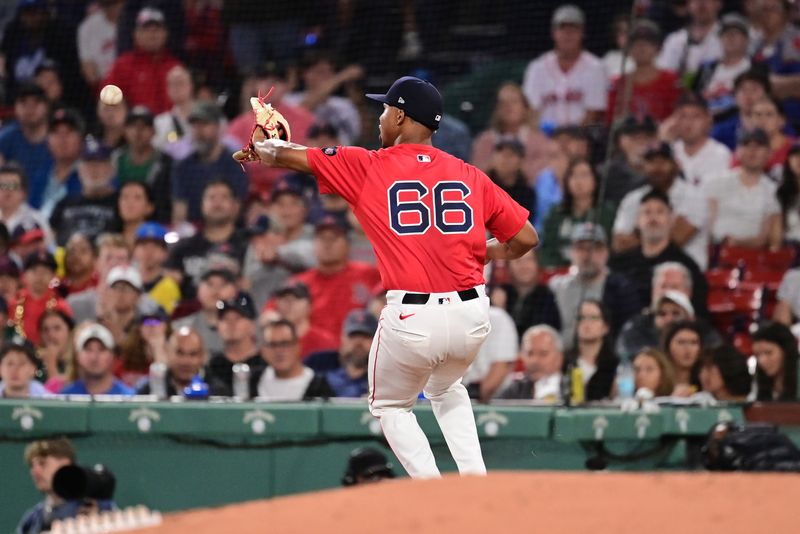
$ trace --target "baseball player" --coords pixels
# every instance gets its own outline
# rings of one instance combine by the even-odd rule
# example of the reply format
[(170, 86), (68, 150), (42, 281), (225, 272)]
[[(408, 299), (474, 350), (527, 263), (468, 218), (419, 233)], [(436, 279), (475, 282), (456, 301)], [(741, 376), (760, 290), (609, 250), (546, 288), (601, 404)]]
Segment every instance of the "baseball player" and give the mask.
[[(515, 259), (538, 244), (538, 236), (528, 220), (529, 214), (478, 169), (433, 147), (431, 138), (441, 121), (443, 106), (441, 95), (432, 84), (411, 76), (398, 79), (385, 94), (365, 95), (385, 105), (378, 123), (383, 150), (372, 151), (356, 147), (309, 148), (274, 138), (255, 143), (253, 150), (264, 164), (316, 175), (321, 193), (337, 193), (348, 202), (374, 247), (387, 299), (369, 355), (369, 409), (380, 421), (387, 442), (412, 478), (430, 478), (440, 476), (431, 448), (412, 411), (420, 390), (428, 399), (461, 474), (485, 474), (472, 407), (461, 379), (490, 331), (489, 302), (484, 289), (483, 266), (493, 259)], [(486, 242), (486, 230), (495, 237)]]

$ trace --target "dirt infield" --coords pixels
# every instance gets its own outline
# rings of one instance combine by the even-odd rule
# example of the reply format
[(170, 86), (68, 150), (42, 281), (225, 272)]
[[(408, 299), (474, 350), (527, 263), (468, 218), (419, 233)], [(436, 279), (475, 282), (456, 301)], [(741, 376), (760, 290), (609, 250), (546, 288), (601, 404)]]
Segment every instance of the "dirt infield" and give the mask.
[(261, 534), (266, 533), (401, 534), (494, 534), (505, 532), (560, 534), (591, 533), (683, 534), (702, 533), (746, 534), (800, 532), (800, 520), (796, 513), (800, 491), (800, 477), (795, 475), (607, 473), (497, 472), (485, 478), (459, 478), (451, 475), (441, 480), (415, 481), (405, 479), (368, 486), (335, 490), (168, 515), (162, 527), (137, 531), (143, 534)]

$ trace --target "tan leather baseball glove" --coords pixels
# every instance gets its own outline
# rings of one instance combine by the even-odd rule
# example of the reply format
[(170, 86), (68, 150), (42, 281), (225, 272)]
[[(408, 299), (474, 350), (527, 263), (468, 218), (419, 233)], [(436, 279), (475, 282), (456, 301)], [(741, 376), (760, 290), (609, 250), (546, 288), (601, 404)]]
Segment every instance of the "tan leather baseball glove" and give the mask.
[(248, 144), (240, 150), (233, 154), (233, 158), (240, 163), (259, 160), (254, 148), (254, 143), (268, 139), (279, 139), (289, 142), (291, 139), (291, 133), (289, 123), (281, 113), (273, 108), (271, 104), (266, 102), (272, 92), (272, 88), (265, 96), (252, 97), (250, 101), (255, 117), (255, 123)]

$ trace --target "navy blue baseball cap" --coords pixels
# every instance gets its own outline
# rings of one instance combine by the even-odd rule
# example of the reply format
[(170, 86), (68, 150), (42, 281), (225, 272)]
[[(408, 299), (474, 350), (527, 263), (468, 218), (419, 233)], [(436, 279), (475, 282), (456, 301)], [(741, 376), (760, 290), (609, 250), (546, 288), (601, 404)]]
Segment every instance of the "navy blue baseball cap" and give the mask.
[(350, 311), (346, 318), (343, 329), (345, 335), (350, 336), (356, 334), (362, 334), (372, 336), (375, 334), (378, 328), (378, 320), (370, 313), (364, 310), (357, 309)]
[(365, 94), (367, 98), (404, 110), (408, 116), (434, 131), (438, 129), (443, 113), (443, 103), (441, 95), (434, 85), (428, 82), (412, 76), (405, 76), (396, 80), (385, 94)]
[(91, 135), (86, 137), (81, 157), (82, 160), (87, 161), (107, 161), (111, 159), (112, 154), (112, 150), (97, 139)]
[(221, 317), (228, 311), (234, 311), (246, 318), (252, 320), (256, 319), (258, 315), (252, 297), (247, 293), (240, 291), (236, 297), (232, 299), (218, 301), (216, 305), (219, 317)]
[(333, 229), (347, 236), (349, 229), (342, 217), (327, 213), (318, 220), (315, 225), (315, 234), (326, 229)]

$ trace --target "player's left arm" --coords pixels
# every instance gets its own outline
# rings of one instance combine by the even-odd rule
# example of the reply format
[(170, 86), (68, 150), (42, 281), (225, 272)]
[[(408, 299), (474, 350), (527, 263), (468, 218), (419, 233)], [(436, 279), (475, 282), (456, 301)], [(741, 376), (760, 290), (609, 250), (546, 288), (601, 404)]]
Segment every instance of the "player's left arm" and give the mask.
[(267, 139), (254, 144), (256, 154), (259, 158), (261, 163), (269, 167), (273, 167), (289, 169), (306, 174), (312, 174), (312, 170), (309, 163), (307, 155), (307, 147), (302, 145), (277, 139)]
[(522, 228), (511, 238), (504, 243), (499, 242), (495, 237), (487, 241), (487, 250), (485, 263), (494, 260), (502, 259), (509, 260), (517, 259), (539, 244), (539, 236), (535, 229), (529, 221), (526, 221)]

